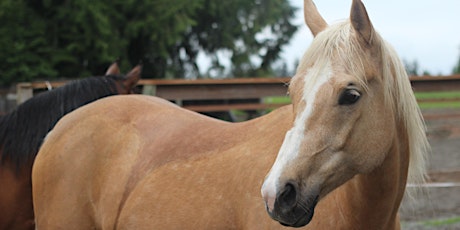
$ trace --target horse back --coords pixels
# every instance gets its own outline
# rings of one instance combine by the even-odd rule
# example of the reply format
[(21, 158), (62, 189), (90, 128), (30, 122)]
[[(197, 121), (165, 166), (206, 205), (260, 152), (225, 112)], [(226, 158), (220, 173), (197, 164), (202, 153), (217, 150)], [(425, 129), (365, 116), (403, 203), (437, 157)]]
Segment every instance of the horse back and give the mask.
[[(113, 229), (119, 214), (130, 192), (148, 172), (170, 161), (191, 158), (199, 152), (207, 152), (211, 149), (226, 147), (218, 141), (211, 141), (208, 146), (198, 143), (197, 136), (205, 139), (211, 129), (224, 135), (226, 127), (230, 124), (184, 110), (162, 99), (137, 95), (110, 97), (85, 106), (63, 117), (47, 136), (35, 162), (32, 175), (33, 187), (34, 203), (37, 225), (46, 228), (77, 226), (82, 229), (94, 226)], [(179, 136), (192, 137), (176, 141), (175, 145), (173, 139)], [(71, 213), (67, 210), (70, 206), (74, 209)]]

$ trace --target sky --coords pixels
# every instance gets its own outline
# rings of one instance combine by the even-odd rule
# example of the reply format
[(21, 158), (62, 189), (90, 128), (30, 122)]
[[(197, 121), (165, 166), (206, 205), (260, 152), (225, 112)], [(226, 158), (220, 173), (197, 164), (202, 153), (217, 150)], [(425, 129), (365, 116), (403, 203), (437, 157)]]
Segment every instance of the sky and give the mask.
[[(460, 56), (460, 0), (363, 0), (372, 23), (381, 36), (395, 48), (401, 58), (409, 62), (417, 61), (421, 71), (428, 71), (433, 75), (450, 75)], [(290, 42), (282, 51), (281, 57), (292, 68), (293, 63), (301, 57), (313, 39), (311, 33), (304, 23), (303, 12), (303, 0), (290, 0), (292, 5), (298, 8), (294, 23), (301, 26)], [(348, 18), (352, 0), (314, 0), (319, 12), (329, 24)]]

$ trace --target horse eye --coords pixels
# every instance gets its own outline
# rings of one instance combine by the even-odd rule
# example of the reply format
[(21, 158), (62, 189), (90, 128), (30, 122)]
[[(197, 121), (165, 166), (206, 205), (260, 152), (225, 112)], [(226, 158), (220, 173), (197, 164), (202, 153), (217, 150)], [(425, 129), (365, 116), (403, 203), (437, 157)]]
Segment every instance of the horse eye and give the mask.
[(339, 105), (351, 105), (357, 102), (359, 99), (361, 95), (357, 90), (353, 89), (347, 89), (340, 95), (339, 102), (338, 100)]

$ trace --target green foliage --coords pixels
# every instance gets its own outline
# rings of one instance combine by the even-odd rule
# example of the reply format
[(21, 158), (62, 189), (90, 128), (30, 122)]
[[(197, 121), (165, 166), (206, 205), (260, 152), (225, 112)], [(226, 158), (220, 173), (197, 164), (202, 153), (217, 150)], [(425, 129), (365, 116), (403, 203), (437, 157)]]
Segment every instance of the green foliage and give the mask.
[(232, 64), (231, 69), (233, 76), (250, 76), (271, 74), (271, 64), (277, 59), (283, 45), (287, 43), (298, 27), (291, 24), (295, 9), (290, 6), (288, 0), (243, 0), (227, 1), (205, 0), (95, 0), (1, 0), (0, 5), (0, 18), (2, 22), (0, 42), (0, 84), (5, 85), (21, 81), (30, 81), (36, 79), (52, 79), (58, 77), (81, 77), (102, 74), (110, 63), (120, 57), (122, 61), (122, 68), (126, 69), (142, 60), (144, 64), (144, 77), (198, 77), (204, 70), (198, 69), (197, 56), (201, 51), (212, 59), (211, 69), (223, 74), (222, 56), (218, 53), (227, 52)]
[(420, 75), (420, 71), (419, 64), (417, 60), (415, 60), (411, 62), (404, 60), (403, 61), (403, 62), (405, 66), (406, 71), (409, 76), (416, 76)]
[(1, 57), (0, 68), (0, 84), (4, 85), (14, 81), (28, 81), (43, 75), (51, 77), (55, 77), (58, 73), (53, 70), (53, 66), (43, 57), (50, 51), (46, 44), (45, 32), (46, 24), (43, 20), (37, 20), (36, 14), (32, 10), (28, 9), (23, 1), (11, 0), (4, 0), (0, 2), (0, 21), (4, 22), (0, 28), (0, 53)]
[(111, 26), (108, 16), (104, 13), (106, 4), (99, 1), (82, 0), (78, 1), (66, 1), (4, 0), (0, 6), (0, 18), (2, 22), (0, 43), (2, 60), (7, 60), (0, 64), (0, 77), (2, 85), (20, 81), (28, 81), (39, 78), (51, 79), (57, 77), (68, 77), (87, 76), (96, 70), (99, 74), (122, 52), (113, 52), (108, 47), (117, 46), (116, 39), (112, 39)]
[[(202, 50), (212, 58), (212, 68), (222, 70), (222, 63), (221, 59), (218, 55), (219, 51), (225, 51), (231, 55), (232, 71), (231, 75), (236, 76), (258, 76), (271, 74), (271, 64), (278, 59), (282, 46), (288, 43), (293, 34), (298, 28), (291, 24), (296, 9), (289, 5), (289, 1), (269, 0), (255, 0), (251, 1), (243, 0), (225, 1), (205, 0), (204, 7), (199, 9), (197, 22), (186, 35), (186, 39), (181, 43), (179, 47), (183, 48), (191, 62), (194, 62), (199, 51)], [(254, 63), (254, 59), (260, 63)]]
[(403, 62), (405, 66), (406, 71), (409, 76), (430, 76), (431, 74), (429, 71), (425, 70), (422, 71), (417, 60), (413, 60), (412, 62), (406, 61), (408, 60), (403, 60)]
[[(177, 49), (177, 45), (183, 38), (186, 31), (197, 22), (195, 20), (196, 11), (202, 4), (201, 0), (188, 1), (184, 0), (159, 0), (151, 1), (147, 0), (137, 1), (132, 0), (130, 1), (118, 0), (114, 2), (118, 13), (113, 22), (120, 36), (126, 39), (126, 56), (132, 64), (142, 61), (144, 65), (143, 73), (145, 77), (164, 78), (169, 73), (181, 68), (181, 63), (172, 63), (172, 57), (176, 56)], [(177, 76), (181, 77), (182, 72)]]

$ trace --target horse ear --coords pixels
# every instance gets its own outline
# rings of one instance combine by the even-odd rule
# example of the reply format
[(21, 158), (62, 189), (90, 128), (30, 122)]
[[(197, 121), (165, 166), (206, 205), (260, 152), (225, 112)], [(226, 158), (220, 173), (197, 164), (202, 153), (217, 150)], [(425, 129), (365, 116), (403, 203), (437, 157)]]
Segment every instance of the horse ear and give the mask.
[(361, 0), (353, 0), (350, 16), (351, 23), (353, 27), (364, 40), (367, 44), (371, 44), (371, 40), (373, 35), (373, 30), (374, 30), (371, 22), (369, 18), (365, 7)]
[(311, 32), (312, 32), (313, 36), (315, 36), (326, 28), (328, 25), (326, 22), (319, 13), (315, 5), (312, 1), (313, 0), (304, 0), (304, 15), (305, 21)]
[(142, 67), (142, 65), (140, 64), (135, 67), (127, 74), (126, 75), (126, 79), (123, 83), (127, 89), (131, 89), (132, 88), (137, 84), (141, 77)]
[(110, 65), (105, 74), (105, 76), (110, 75), (118, 75), (120, 74), (119, 63), (118, 65), (119, 60), (118, 59)]

